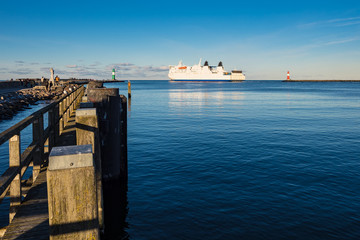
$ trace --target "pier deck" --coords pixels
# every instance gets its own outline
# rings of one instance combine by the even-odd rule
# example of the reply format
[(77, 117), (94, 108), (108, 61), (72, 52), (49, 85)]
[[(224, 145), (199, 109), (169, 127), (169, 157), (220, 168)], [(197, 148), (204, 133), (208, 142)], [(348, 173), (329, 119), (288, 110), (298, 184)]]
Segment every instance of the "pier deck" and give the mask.
[[(127, 164), (127, 100), (125, 96), (119, 94), (119, 88), (102, 88), (102, 84), (96, 82), (88, 85), (85, 96), (85, 90), (84, 86), (69, 88), (69, 92), (61, 98), (32, 114), (0, 134), (0, 144), (9, 143), (9, 166), (0, 177), (0, 204), (5, 198), (10, 200), (9, 217), (9, 225), (0, 230), (0, 238), (5, 239), (99, 239), (104, 236), (107, 240), (117, 238), (125, 233), (118, 227), (123, 223), (126, 212)], [(32, 142), (23, 152), (21, 148), (21, 131), (32, 124)], [(32, 166), (32, 177), (27, 179), (27, 168)]]
[[(49, 218), (48, 207), (47, 188), (46, 177), (47, 165), (45, 164), (41, 167), (41, 171), (18, 210), (14, 218), (6, 230), (5, 234), (2, 239), (7, 240), (13, 239), (20, 240), (41, 240), (49, 239)], [(55, 145), (56, 146), (61, 146), (76, 145), (75, 112), (72, 112), (63, 131)], [(48, 155), (44, 156), (48, 158)]]

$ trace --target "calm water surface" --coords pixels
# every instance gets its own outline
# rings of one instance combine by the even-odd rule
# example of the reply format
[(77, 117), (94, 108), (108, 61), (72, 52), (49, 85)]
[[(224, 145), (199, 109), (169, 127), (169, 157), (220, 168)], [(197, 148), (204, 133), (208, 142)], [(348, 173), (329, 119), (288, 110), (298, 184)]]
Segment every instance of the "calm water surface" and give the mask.
[(219, 83), (141, 82), (133, 81), (132, 86), (132, 100), (129, 114), (128, 147), (129, 153), (128, 232), (131, 239), (360, 239), (360, 83), (285, 83), (274, 81), (251, 81), (240, 83)]
[[(360, 83), (283, 83), (279, 81), (248, 81), (241, 83), (201, 83), (154, 81), (132, 81), (132, 98), (128, 116), (128, 148), (129, 170), (127, 231), (131, 239), (343, 239), (360, 239), (360, 109)], [(119, 87), (122, 94), (127, 92), (126, 83), (106, 84), (107, 87)]]

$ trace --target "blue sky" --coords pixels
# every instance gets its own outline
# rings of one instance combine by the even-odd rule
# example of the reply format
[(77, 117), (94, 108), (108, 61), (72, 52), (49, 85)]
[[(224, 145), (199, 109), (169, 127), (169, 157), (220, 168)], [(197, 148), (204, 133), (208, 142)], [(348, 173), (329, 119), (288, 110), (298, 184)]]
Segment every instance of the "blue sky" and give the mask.
[(243, 69), (248, 79), (284, 79), (289, 69), (293, 79), (359, 79), (360, 53), (360, 1), (265, 1), (261, 0), (245, 1), (187, 1), (140, 1), (136, 0), (118, 1), (0, 1), (0, 79), (49, 76), (49, 67), (55, 68), (55, 74), (62, 78), (74, 77), (81, 78), (110, 79), (112, 67), (117, 68), (117, 79), (167, 79), (168, 65), (177, 64), (179, 60), (188, 65), (196, 64), (201, 59), (209, 61), (210, 65), (216, 65), (221, 59), (226, 70)]

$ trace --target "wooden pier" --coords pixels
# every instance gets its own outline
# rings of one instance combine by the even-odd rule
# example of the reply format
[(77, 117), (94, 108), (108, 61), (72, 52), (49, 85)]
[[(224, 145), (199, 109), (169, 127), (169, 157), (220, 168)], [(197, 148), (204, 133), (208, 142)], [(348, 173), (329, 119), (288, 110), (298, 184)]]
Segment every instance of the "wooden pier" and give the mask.
[[(9, 220), (9, 225), (2, 229), (2, 239), (111, 239), (117, 231), (111, 228), (111, 213), (105, 212), (103, 208), (108, 202), (109, 189), (114, 188), (121, 192), (114, 192), (115, 197), (127, 195), (123, 188), (117, 187), (127, 185), (127, 100), (124, 96), (120, 96), (117, 89), (96, 88), (88, 89), (80, 85), (70, 93), (31, 115), (12, 127), (0, 134), (0, 145), (9, 142), (9, 168), (0, 176), (0, 204), (4, 198), (10, 197)], [(32, 124), (32, 143), (21, 153), (21, 131)], [(26, 170), (32, 166), (31, 178), (23, 179)], [(110, 125), (116, 130), (114, 134), (108, 131)], [(44, 118), (49, 122), (44, 130)], [(110, 120), (106, 118), (111, 114), (110, 109), (113, 113)], [(112, 206), (108, 206), (112, 211), (117, 212)], [(108, 151), (109, 147), (114, 147), (114, 151)]]

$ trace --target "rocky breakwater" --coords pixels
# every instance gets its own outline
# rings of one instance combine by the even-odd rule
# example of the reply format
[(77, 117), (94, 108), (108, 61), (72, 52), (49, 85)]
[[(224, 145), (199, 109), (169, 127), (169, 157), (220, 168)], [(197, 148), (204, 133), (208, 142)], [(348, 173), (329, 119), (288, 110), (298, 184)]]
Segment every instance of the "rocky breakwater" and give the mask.
[(29, 105), (33, 105), (37, 104), (37, 101), (42, 100), (54, 100), (58, 99), (79, 87), (78, 85), (74, 85), (61, 86), (57, 87), (53, 87), (49, 90), (43, 86), (37, 86), (32, 88), (19, 90), (19, 91), (1, 94), (0, 95), (0, 120), (10, 119), (19, 111), (30, 108)]

